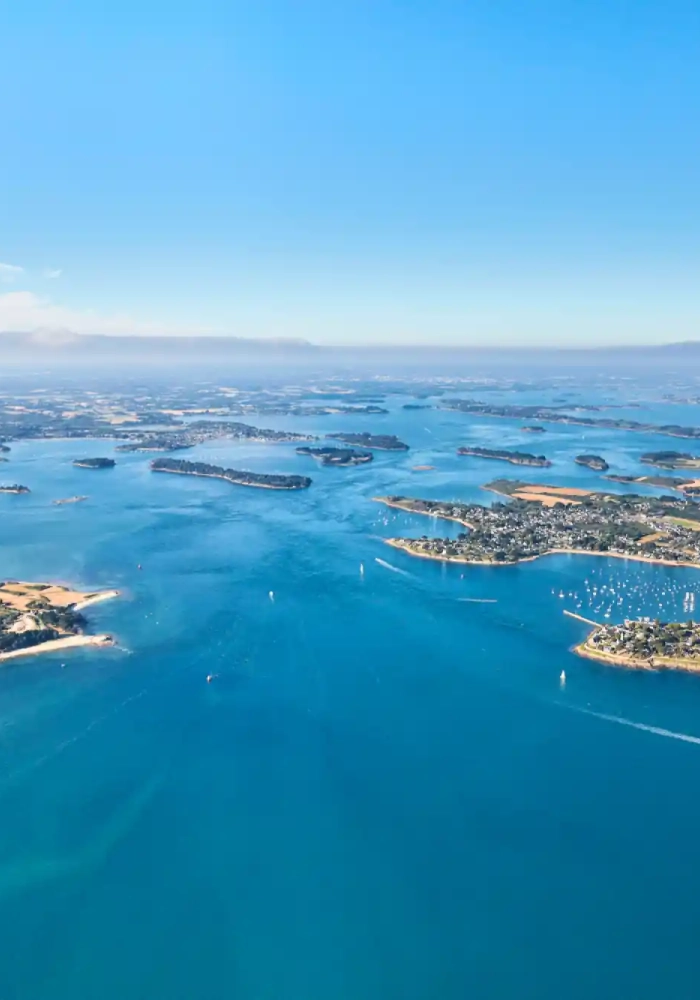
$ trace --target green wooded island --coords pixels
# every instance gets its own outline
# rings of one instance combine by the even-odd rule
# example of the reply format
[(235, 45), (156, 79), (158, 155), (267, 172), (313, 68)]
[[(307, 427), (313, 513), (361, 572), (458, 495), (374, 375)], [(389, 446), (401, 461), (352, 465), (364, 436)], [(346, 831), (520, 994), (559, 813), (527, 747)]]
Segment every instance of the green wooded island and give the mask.
[(153, 472), (169, 473), (222, 479), (237, 485), (267, 489), (284, 490), (294, 490), (308, 488), (312, 482), (311, 478), (296, 475), (264, 474), (225, 468), (200, 462), (192, 462), (165, 458), (152, 460), (149, 466)]
[(324, 447), (316, 447), (303, 446), (296, 449), (297, 454), (314, 458), (323, 466), (330, 466), (345, 467), (367, 463), (373, 461), (373, 456), (371, 452), (365, 452), (350, 448)]
[(467, 446), (457, 448), (457, 454), (461, 456), (467, 456), (508, 462), (516, 465), (536, 467), (550, 467), (552, 463), (543, 455), (536, 455), (519, 451), (513, 451)]
[(609, 465), (605, 459), (600, 456), (591, 454), (583, 454), (575, 457), (575, 463), (589, 468), (595, 471), (606, 471), (609, 469)]
[(72, 464), (76, 467), (90, 469), (103, 469), (114, 468), (116, 464), (115, 460), (111, 458), (99, 457), (93, 458), (75, 459)]
[(375, 435), (365, 432), (359, 432), (357, 433), (341, 433), (327, 434), (326, 438), (337, 440), (351, 446), (376, 450), (401, 451), (407, 451), (409, 446), (393, 435)]

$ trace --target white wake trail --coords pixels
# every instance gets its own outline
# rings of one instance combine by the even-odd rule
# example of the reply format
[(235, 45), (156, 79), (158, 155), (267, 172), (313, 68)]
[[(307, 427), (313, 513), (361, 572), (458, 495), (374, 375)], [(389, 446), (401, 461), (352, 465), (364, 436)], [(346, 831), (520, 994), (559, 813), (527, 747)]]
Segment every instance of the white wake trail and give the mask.
[(411, 575), (408, 571), (399, 568), (378, 557), (375, 557), (375, 562), (381, 566), (391, 571), (407, 577)]
[(659, 736), (700, 745), (700, 737), (668, 730), (663, 728), (652, 726), (634, 721), (624, 718), (597, 712), (586, 709), (576, 708), (574, 710), (582, 714), (588, 715), (601, 720), (632, 728)]

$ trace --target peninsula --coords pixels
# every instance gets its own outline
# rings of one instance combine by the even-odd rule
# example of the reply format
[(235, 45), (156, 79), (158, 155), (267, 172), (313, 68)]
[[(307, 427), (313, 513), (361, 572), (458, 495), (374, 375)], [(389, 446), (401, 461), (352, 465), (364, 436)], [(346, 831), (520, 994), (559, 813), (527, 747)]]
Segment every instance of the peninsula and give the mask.
[(0, 485), (0, 493), (21, 494), (27, 494), (31, 492), (29, 488), (26, 486), (18, 484), (12, 484), (10, 485)]
[(516, 465), (538, 467), (550, 467), (552, 463), (543, 455), (537, 456), (533, 454), (517, 451), (512, 451), (474, 447), (460, 447), (457, 451), (457, 455), (504, 461)]
[(0, 584), (0, 661), (41, 652), (59, 651), (78, 646), (104, 646), (113, 644), (112, 636), (85, 634), (87, 622), (80, 612), (91, 604), (117, 596), (117, 590), (85, 592), (50, 583), (31, 583), (15, 581), (7, 581)]
[(357, 433), (343, 433), (327, 434), (326, 437), (332, 439), (340, 441), (350, 446), (365, 448), (376, 450), (399, 451), (407, 451), (410, 447), (393, 435), (375, 435), (365, 432)]
[(599, 410), (597, 406), (573, 406), (565, 404), (554, 406), (520, 405), (494, 405), (475, 400), (447, 399), (442, 402), (441, 408), (484, 417), (505, 418), (520, 420), (532, 420), (542, 423), (557, 423), (587, 427), (650, 433), (675, 437), (700, 440), (700, 427), (685, 426), (674, 424), (659, 425), (626, 419), (583, 417), (580, 410)]
[(316, 448), (307, 446), (303, 446), (296, 449), (297, 454), (311, 457), (317, 460), (322, 466), (333, 466), (344, 467), (367, 463), (373, 461), (373, 453), (349, 448), (321, 447)]
[(591, 454), (583, 454), (578, 456), (574, 459), (575, 463), (589, 468), (595, 471), (607, 471), (609, 466), (605, 459), (600, 456)]
[(677, 669), (700, 672), (700, 625), (694, 621), (665, 623), (660, 621), (625, 620), (622, 624), (606, 624), (597, 626), (582, 643), (573, 648), (578, 655), (615, 665), (644, 669)]
[(656, 466), (664, 469), (675, 470), (689, 469), (694, 470), (700, 469), (700, 456), (695, 456), (688, 453), (682, 453), (675, 451), (660, 451), (656, 452), (649, 452), (642, 455), (640, 459), (642, 463)]
[(636, 476), (620, 475), (611, 475), (604, 477), (610, 481), (628, 484), (636, 484), (679, 491), (687, 496), (700, 496), (700, 480), (695, 478), (691, 479), (671, 476), (653, 475)]
[(116, 463), (114, 459), (101, 457), (94, 458), (75, 459), (72, 464), (76, 467), (90, 469), (103, 469), (114, 468)]
[(186, 449), (211, 440), (226, 438), (263, 443), (297, 442), (317, 440), (312, 435), (267, 429), (261, 429), (254, 426), (233, 421), (213, 421), (195, 421), (184, 427), (174, 431), (142, 432), (134, 439), (125, 444), (117, 446), (116, 450), (123, 452), (174, 451)]
[(557, 487), (536, 487), (543, 491), (538, 497), (527, 484), (513, 484), (527, 487), (526, 491), (513, 490), (511, 502), (486, 507), (479, 504), (418, 499), (399, 496), (377, 497), (378, 501), (405, 511), (455, 521), (471, 529), (455, 538), (391, 538), (386, 543), (416, 556), (471, 564), (506, 565), (535, 559), (548, 554), (563, 553), (612, 556), (666, 564), (700, 567), (700, 509), (683, 501), (668, 497), (657, 498), (634, 495), (617, 495), (562, 488), (562, 497), (556, 494)]
[(264, 474), (225, 468), (200, 462), (192, 462), (174, 459), (156, 459), (151, 461), (150, 465), (151, 471), (222, 479), (237, 485), (269, 489), (284, 490), (293, 490), (307, 488), (311, 485), (312, 480), (307, 477), (295, 475)]

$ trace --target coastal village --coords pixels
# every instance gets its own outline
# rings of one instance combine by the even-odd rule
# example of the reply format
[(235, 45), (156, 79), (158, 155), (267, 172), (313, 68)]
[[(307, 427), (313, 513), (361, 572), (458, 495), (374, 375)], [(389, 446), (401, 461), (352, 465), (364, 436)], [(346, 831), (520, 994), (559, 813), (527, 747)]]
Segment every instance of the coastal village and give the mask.
[(700, 624), (690, 620), (685, 623), (667, 623), (656, 620), (626, 620), (620, 624), (604, 624), (596, 627), (584, 642), (573, 650), (580, 655), (633, 667), (657, 668), (672, 667), (689, 670), (700, 671)]
[(700, 511), (681, 500), (625, 495), (601, 494), (580, 490), (499, 481), (488, 486), (497, 493), (510, 486), (512, 499), (507, 503), (496, 503), (492, 507), (394, 496), (376, 498), (381, 502), (406, 511), (459, 522), (471, 529), (454, 539), (441, 537), (391, 538), (388, 543), (413, 555), (450, 561), (481, 564), (513, 564), (557, 552), (576, 552), (614, 556), (700, 567), (700, 536), (691, 519), (700, 527)]

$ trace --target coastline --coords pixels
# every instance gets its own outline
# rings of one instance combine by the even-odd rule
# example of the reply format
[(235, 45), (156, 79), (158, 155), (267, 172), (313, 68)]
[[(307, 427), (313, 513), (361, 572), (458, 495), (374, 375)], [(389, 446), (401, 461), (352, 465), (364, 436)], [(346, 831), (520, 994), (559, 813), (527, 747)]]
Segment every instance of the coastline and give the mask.
[(469, 522), (451, 515), (439, 514), (425, 510), (414, 510), (397, 503), (392, 502), (385, 498), (376, 495), (372, 500), (402, 511), (406, 513), (417, 514), (426, 516), (437, 519), (449, 520), (467, 527), (471, 530), (475, 530), (473, 525)]
[(700, 659), (694, 662), (689, 660), (676, 660), (664, 657), (652, 657), (644, 660), (631, 657), (621, 656), (596, 650), (588, 645), (590, 636), (583, 642), (571, 648), (576, 655), (610, 665), (639, 670), (648, 670), (667, 669), (680, 670), (691, 673), (700, 673)]
[(110, 635), (103, 634), (99, 635), (70, 635), (21, 649), (0, 653), (0, 661), (5, 661), (23, 656), (34, 655), (46, 652), (50, 652), (85, 646), (96, 646), (101, 647), (114, 645), (114, 640)]
[(424, 552), (416, 552), (396, 538), (382, 540), (393, 547), (404, 551), (413, 556), (431, 559), (444, 562), (458, 562), (463, 564), (495, 566), (513, 566), (553, 555), (577, 555), (624, 559), (626, 560), (664, 565), (672, 567), (700, 569), (700, 563), (674, 561), (620, 553), (573, 549), (551, 549), (536, 555), (524, 557), (520, 559), (506, 562), (491, 560), (474, 560), (456, 556), (446, 556)]
[[(567, 425), (580, 426), (593, 430), (598, 429), (627, 432), (646, 433), (657, 434), (683, 440), (700, 441), (700, 436), (680, 434), (665, 430), (661, 430), (659, 426), (652, 425), (635, 427), (625, 426), (621, 427), (611, 426), (603, 426), (573, 419), (560, 419), (556, 417), (538, 415), (536, 418), (542, 423), (550, 423)], [(487, 412), (476, 410), (463, 410), (458, 407), (439, 406), (436, 408), (448, 411), (463, 413), (469, 416), (476, 416), (494, 419), (500, 419), (522, 421), (523, 417), (510, 414), (503, 414)]]
[(75, 604), (74, 606), (74, 610), (78, 611), (97, 603), (120, 596), (120, 591), (116, 589), (97, 593), (95, 595)]
[[(392, 547), (405, 552), (412, 556), (442, 562), (452, 562), (464, 565), (491, 566), (511, 566), (518, 564), (514, 562), (502, 562), (494, 560), (477, 560), (456, 556), (443, 556), (425, 552), (420, 552), (414, 551), (402, 543), (400, 539), (392, 538), (387, 539), (383, 539), (384, 543)], [(524, 562), (533, 561), (539, 558), (539, 556), (524, 557), (523, 559), (517, 562)]]

